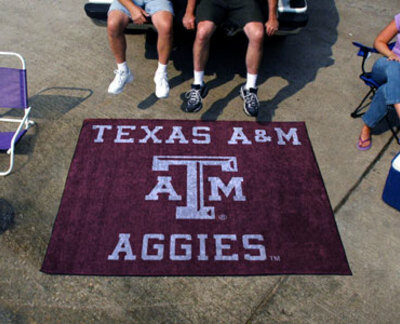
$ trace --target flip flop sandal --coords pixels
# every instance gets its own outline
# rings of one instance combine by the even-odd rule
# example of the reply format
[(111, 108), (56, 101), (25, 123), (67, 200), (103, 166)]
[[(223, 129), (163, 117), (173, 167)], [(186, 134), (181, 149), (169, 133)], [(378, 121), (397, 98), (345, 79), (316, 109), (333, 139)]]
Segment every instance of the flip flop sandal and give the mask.
[[(360, 135), (357, 145), (358, 150), (363, 151), (369, 150), (371, 148), (372, 144), (372, 138), (370, 137), (366, 138), (368, 139), (362, 140), (361, 137)], [(370, 143), (369, 145), (364, 147), (365, 146), (360, 146), (367, 142), (369, 141)]]

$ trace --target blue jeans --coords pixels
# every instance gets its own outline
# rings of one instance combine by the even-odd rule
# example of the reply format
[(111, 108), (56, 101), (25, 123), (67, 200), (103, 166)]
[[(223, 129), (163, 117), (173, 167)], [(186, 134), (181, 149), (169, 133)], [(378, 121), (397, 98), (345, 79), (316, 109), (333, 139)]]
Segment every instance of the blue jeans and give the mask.
[(380, 85), (371, 103), (369, 110), (364, 114), (362, 118), (365, 124), (371, 128), (375, 127), (379, 122), (387, 113), (389, 108), (394, 104), (400, 103), (400, 62), (393, 61), (389, 61), (384, 56), (375, 62), (372, 71), (372, 78)]

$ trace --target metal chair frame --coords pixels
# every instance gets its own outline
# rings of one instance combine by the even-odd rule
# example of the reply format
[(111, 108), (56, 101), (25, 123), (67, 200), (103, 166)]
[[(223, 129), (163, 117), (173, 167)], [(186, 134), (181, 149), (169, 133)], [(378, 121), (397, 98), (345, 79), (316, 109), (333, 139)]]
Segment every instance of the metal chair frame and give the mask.
[[(34, 121), (30, 120), (29, 115), (32, 107), (20, 107), (24, 109), (24, 117), (19, 119), (15, 118), (0, 118), (0, 122), (18, 123), (17, 129), (11, 141), (11, 145), (7, 152), (10, 156), (10, 161), (8, 169), (6, 171), (0, 172), (0, 176), (5, 176), (11, 173), (14, 165), (14, 160), (16, 140), (18, 139), (18, 136), (23, 129), (29, 129), (33, 124), (34, 126)], [(0, 52), (0, 55), (9, 56), (13, 56), (17, 57), (20, 61), (22, 66), (22, 70), (26, 71), (26, 64), (24, 58), (20, 54), (12, 52)]]

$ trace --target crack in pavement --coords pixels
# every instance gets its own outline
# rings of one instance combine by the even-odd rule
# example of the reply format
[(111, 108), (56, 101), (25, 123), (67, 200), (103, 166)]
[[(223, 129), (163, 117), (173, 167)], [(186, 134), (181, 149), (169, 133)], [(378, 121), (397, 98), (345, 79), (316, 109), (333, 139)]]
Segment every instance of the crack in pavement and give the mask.
[[(389, 140), (383, 147), (375, 158), (368, 166), (356, 182), (348, 191), (342, 199), (336, 206), (333, 210), (334, 215), (340, 211), (340, 210), (345, 204), (353, 193), (360, 185), (364, 179), (368, 176), (371, 171), (375, 166), (382, 158), (395, 138), (393, 135)], [(254, 309), (245, 324), (251, 324), (255, 316), (259, 310), (267, 304), (275, 295), (283, 284), (289, 280), (289, 277), (282, 277), (270, 292), (269, 292), (263, 297), (258, 305)]]
[(281, 286), (289, 280), (289, 276), (284, 276), (279, 279), (279, 280), (272, 289), (272, 290), (268, 292), (265, 296), (263, 296), (261, 300), (251, 313), (249, 318), (247, 319), (246, 324), (251, 324), (253, 320), (259, 309), (260, 309), (270, 301), (275, 295)]
[(375, 158), (365, 170), (356, 182), (349, 190), (342, 199), (333, 210), (334, 214), (336, 214), (345, 204), (349, 199), (352, 194), (359, 186), (366, 176), (368, 176), (371, 171), (375, 166), (381, 159), (393, 141), (394, 140), (394, 136), (392, 136), (389, 140), (383, 147), (376, 157)]

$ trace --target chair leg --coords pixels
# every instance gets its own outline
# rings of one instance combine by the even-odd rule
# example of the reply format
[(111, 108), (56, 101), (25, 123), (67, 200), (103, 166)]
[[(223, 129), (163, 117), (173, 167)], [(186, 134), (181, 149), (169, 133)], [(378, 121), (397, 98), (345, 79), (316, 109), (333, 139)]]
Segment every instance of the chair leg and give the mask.
[(353, 118), (356, 118), (361, 117), (364, 113), (359, 112), (361, 111), (370, 104), (370, 102), (364, 105), (365, 102), (369, 97), (372, 93), (374, 96), (375, 92), (375, 89), (371, 87), (371, 88), (362, 100), (360, 104), (357, 107), (351, 114), (352, 119)]
[(397, 134), (398, 130), (396, 132), (395, 127), (396, 126), (393, 126), (390, 122), (388, 114), (385, 117), (387, 123), (389, 128), (390, 128), (391, 131), (398, 144), (400, 145), (400, 140)]
[(26, 120), (25, 123), (25, 129), (29, 129), (31, 127), (35, 125), (35, 122), (31, 120)]
[(14, 147), (13, 147), (8, 150), (10, 151), (7, 151), (7, 154), (10, 154), (10, 164), (8, 170), (4, 172), (0, 172), (0, 176), (5, 176), (10, 174), (13, 168), (14, 160)]

